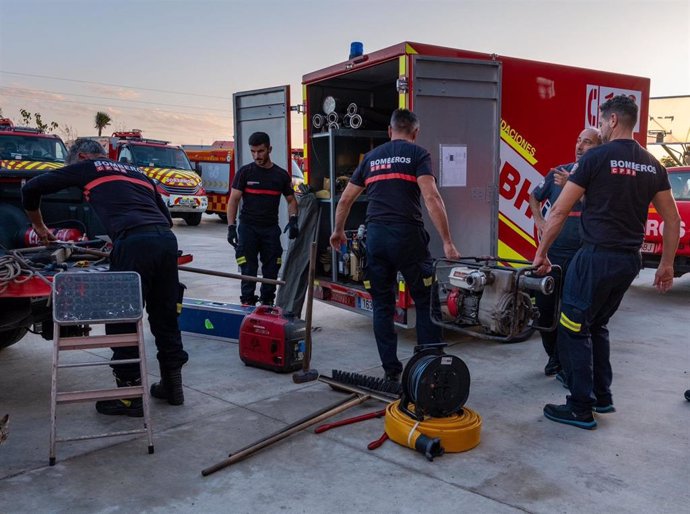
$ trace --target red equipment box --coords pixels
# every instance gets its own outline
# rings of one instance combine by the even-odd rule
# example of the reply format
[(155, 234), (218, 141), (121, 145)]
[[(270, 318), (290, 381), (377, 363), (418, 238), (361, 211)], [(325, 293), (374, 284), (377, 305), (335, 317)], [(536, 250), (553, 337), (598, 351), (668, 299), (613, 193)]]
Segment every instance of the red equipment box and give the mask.
[(259, 306), (250, 314), (245, 317), (240, 327), (239, 346), (240, 358), (246, 365), (270, 370), (278, 372), (291, 372), (302, 368), (306, 331), (305, 321), (285, 313), (280, 307)]

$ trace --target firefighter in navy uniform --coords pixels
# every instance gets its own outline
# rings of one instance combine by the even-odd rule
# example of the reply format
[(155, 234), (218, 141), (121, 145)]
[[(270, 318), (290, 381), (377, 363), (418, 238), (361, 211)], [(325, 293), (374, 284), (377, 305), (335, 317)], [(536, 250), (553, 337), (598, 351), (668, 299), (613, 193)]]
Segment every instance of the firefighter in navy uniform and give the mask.
[[(113, 249), (110, 255), (110, 271), (135, 271), (141, 276), (142, 292), (156, 346), (162, 381), (151, 386), (151, 396), (166, 400), (174, 406), (184, 403), (181, 369), (189, 358), (183, 347), (177, 320), (177, 306), (180, 290), (177, 265), (177, 239), (170, 229), (172, 222), (166, 206), (155, 188), (153, 182), (134, 166), (109, 160), (99, 142), (87, 139), (78, 139), (71, 148), (66, 160), (67, 166), (58, 170), (47, 172), (32, 179), (22, 188), (22, 203), (37, 234), (44, 243), (55, 239), (44, 223), (40, 210), (41, 196), (74, 186), (82, 189), (85, 197), (100, 219), (113, 243)], [(97, 402), (96, 407), (101, 414), (143, 417), (142, 399), (110, 400)], [(141, 385), (139, 365), (135, 364), (111, 365), (118, 387)], [(113, 361), (138, 357), (138, 348), (113, 348)], [(108, 325), (108, 334), (134, 332), (131, 324)]]
[(365, 271), (365, 286), (369, 289), (373, 302), (373, 328), (383, 369), (388, 380), (398, 381), (402, 370), (402, 364), (397, 357), (397, 336), (394, 326), (394, 319), (397, 285), (397, 271), (401, 272), (415, 302), (417, 339), (419, 345), (440, 343), (441, 328), (431, 322), (431, 287), (433, 278), (432, 261), (428, 248), (429, 236), (424, 227), (420, 199), (423, 198), (433, 223), (442, 238), (445, 257), (456, 260), (460, 255), (451, 238), (445, 207), (438, 191), (432, 170), (430, 154), (423, 148), (414, 144), (419, 131), (419, 122), (415, 114), (403, 108), (393, 112), (388, 130), (391, 141), (366, 154), (351, 178), (337, 206), (334, 230), (330, 239), (331, 246), (338, 250), (346, 241), (344, 225), (352, 205), (359, 195), (366, 190), (368, 202), (366, 218), (367, 238), (367, 261)]
[[(249, 137), (249, 145), (254, 162), (240, 168), (235, 176), (227, 206), (228, 230), (227, 240), (235, 248), (236, 260), (243, 275), (256, 277), (260, 258), (263, 278), (276, 279), (281, 265), (282, 249), (280, 238), (281, 232), (278, 222), (280, 197), (285, 195), (288, 206), (289, 222), (283, 232), (289, 232), (289, 239), (295, 239), (298, 235), (297, 202), (294, 195), (291, 176), (288, 172), (271, 161), (270, 154), (272, 149), (268, 133), (256, 132)], [(259, 301), (264, 305), (272, 305), (275, 298), (276, 285), (262, 284), (260, 290), (260, 298), (255, 295), (256, 282), (242, 280), (241, 285), (241, 305), (254, 305)], [(242, 199), (242, 207), (239, 218), (240, 223), (238, 228), (236, 220), (240, 199)]]
[(618, 308), (626, 291), (641, 269), (640, 249), (643, 239), (650, 200), (664, 221), (662, 257), (653, 282), (661, 293), (672, 287), (674, 255), (679, 241), (680, 220), (665, 168), (632, 138), (638, 114), (637, 104), (627, 96), (620, 95), (601, 104), (599, 122), (604, 145), (589, 150), (579, 161), (564, 188), (547, 221), (534, 262), (540, 274), (549, 273), (551, 266), (547, 253), (576, 202), (586, 194), (581, 218), (583, 230), (583, 245), (571, 262), (566, 275), (558, 331), (559, 355), (567, 354), (567, 382), (570, 392), (564, 405), (546, 404), (543, 414), (550, 420), (586, 429), (594, 429), (597, 424), (592, 413), (607, 413), (615, 411), (610, 387), (612, 382), (608, 321)]
[[(570, 173), (575, 165), (574, 163), (559, 166), (549, 171), (543, 182), (535, 187), (529, 195), (529, 204), (540, 237), (546, 222), (542, 214), (542, 203), (549, 202), (551, 207), (555, 204)], [(560, 266), (564, 277), (570, 262), (582, 243), (580, 223), (581, 203), (577, 202), (570, 213), (562, 231), (549, 249), (548, 256), (551, 263)], [(555, 375), (562, 371), (561, 364), (557, 349), (557, 331), (540, 331), (543, 346), (548, 356), (548, 361), (544, 369), (545, 375), (550, 376)], [(593, 128), (588, 128), (581, 131), (576, 142), (576, 163), (586, 151), (601, 144), (601, 136), (598, 130)], [(536, 304), (544, 321), (540, 324), (550, 323), (554, 315), (554, 299), (541, 294), (536, 294)], [(564, 380), (563, 374), (557, 376)]]

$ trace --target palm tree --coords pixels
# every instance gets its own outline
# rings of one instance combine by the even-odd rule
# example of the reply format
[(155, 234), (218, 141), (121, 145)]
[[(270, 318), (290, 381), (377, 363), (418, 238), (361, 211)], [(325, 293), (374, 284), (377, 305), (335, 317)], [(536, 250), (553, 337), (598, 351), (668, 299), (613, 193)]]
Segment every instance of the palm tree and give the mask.
[(111, 118), (106, 112), (98, 111), (95, 116), (95, 126), (98, 130), (98, 136), (101, 136), (102, 132), (102, 129), (111, 124)]

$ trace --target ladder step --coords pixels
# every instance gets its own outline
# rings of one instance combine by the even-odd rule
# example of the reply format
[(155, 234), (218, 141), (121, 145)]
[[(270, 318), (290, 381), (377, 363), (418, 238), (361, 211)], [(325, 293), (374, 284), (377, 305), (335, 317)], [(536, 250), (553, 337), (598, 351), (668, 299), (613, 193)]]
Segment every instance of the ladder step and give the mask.
[(59, 338), (57, 341), (59, 350), (71, 350), (116, 347), (120, 347), (137, 346), (139, 342), (137, 333), (130, 333), (128, 334), (102, 335), (95, 336), (71, 337)]
[(111, 361), (113, 360), (90, 362), (82, 362), (78, 363), (62, 364), (58, 365), (58, 368), (64, 368), (87, 367), (94, 366), (111, 365), (115, 364), (119, 365), (124, 364), (129, 364), (140, 363), (140, 359), (121, 359), (123, 360)]
[(145, 394), (144, 390), (142, 386), (133, 386), (131, 387), (124, 387), (108, 389), (62, 392), (58, 392), (56, 401), (58, 404), (97, 400), (122, 399), (141, 397)]
[(78, 436), (73, 437), (57, 438), (55, 442), (65, 442), (83, 440), (119, 436), (135, 434), (146, 433), (147, 429), (145, 428), (140, 429), (136, 429), (98, 434)]

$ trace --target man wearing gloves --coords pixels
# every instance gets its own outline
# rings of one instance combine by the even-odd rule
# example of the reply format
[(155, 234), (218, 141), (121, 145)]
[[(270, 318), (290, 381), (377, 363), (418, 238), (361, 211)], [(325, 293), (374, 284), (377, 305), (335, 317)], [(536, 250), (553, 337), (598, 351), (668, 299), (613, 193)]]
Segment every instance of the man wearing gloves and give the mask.
[[(288, 205), (289, 222), (283, 232), (289, 232), (289, 239), (295, 239), (298, 235), (297, 203), (291, 184), (291, 177), (288, 172), (271, 161), (270, 154), (272, 149), (269, 136), (263, 132), (255, 132), (248, 139), (253, 162), (240, 168), (234, 178), (227, 209), (228, 227), (227, 241), (235, 248), (237, 262), (243, 275), (256, 277), (260, 258), (263, 278), (276, 279), (281, 265), (282, 247), (280, 241), (281, 231), (278, 222), (278, 213), (281, 195), (285, 195)], [(276, 285), (261, 284), (260, 297), (255, 296), (256, 283), (249, 281), (241, 281), (241, 305), (254, 305), (259, 301), (264, 305), (272, 305), (274, 301)], [(242, 199), (242, 206), (239, 217), (239, 227), (236, 222), (240, 199)]]

